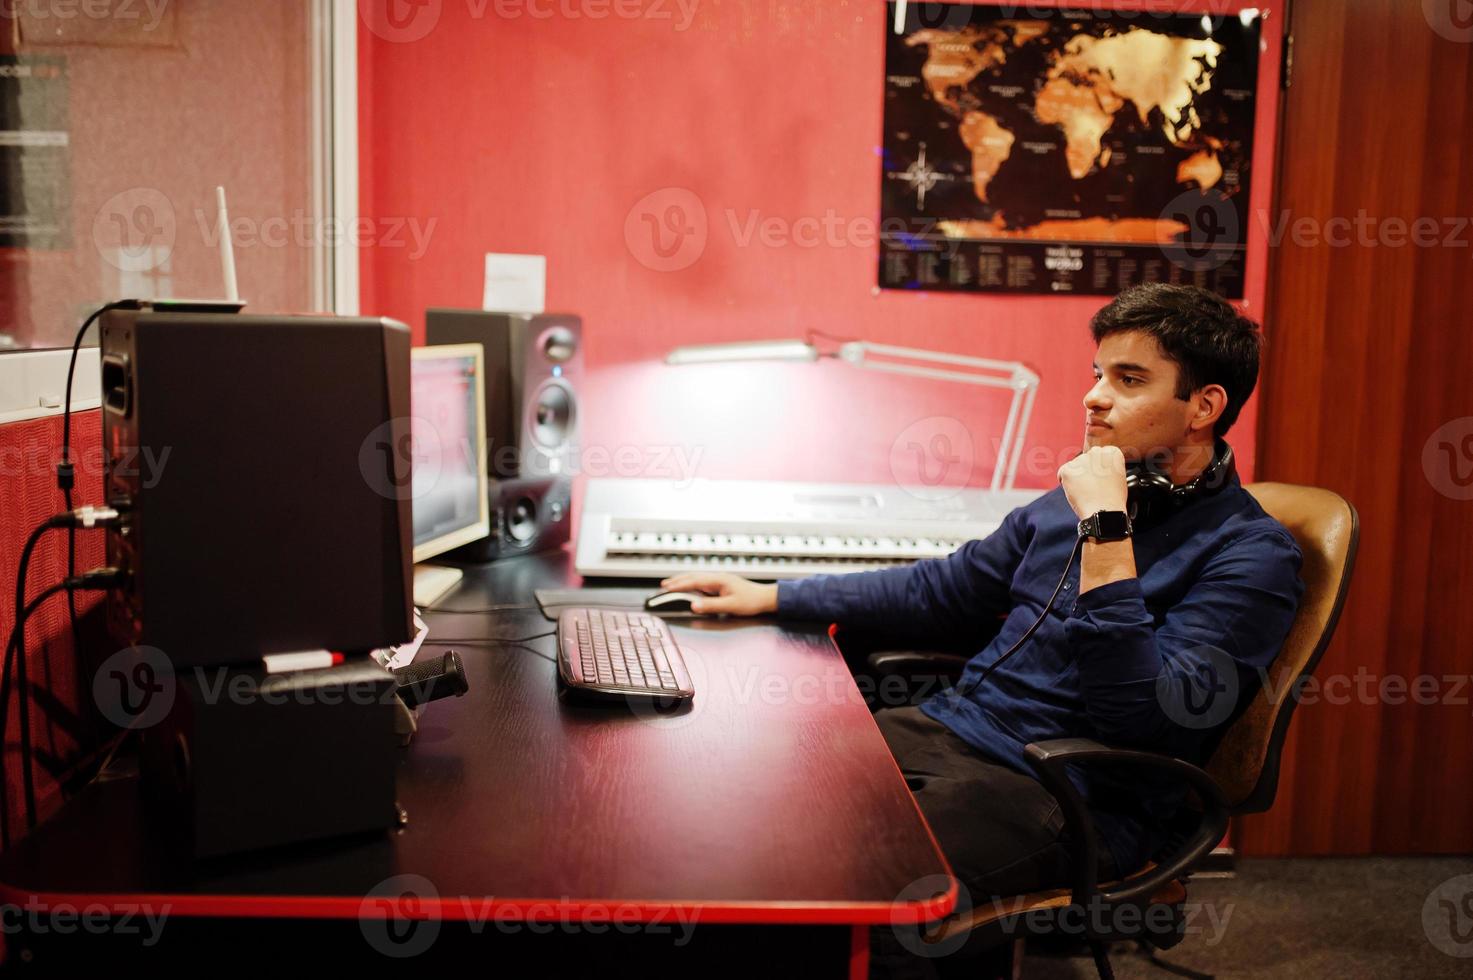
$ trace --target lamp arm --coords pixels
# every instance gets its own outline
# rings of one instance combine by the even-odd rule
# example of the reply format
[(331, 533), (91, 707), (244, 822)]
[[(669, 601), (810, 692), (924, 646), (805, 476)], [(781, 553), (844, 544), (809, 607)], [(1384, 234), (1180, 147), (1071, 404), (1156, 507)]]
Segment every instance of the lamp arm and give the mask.
[[(980, 358), (957, 354), (857, 341), (841, 344), (834, 356), (856, 367), (959, 383), (1012, 389), (1013, 394), (998, 451), (991, 487), (993, 491), (1013, 489), (1018, 465), (1031, 416), (1040, 376), (1020, 362)], [(952, 370), (923, 366), (915, 361), (970, 368), (974, 371)]]
[(981, 372), (996, 372), (993, 376), (977, 373), (951, 372), (948, 377), (961, 382), (1023, 388), (1035, 386), (1039, 383), (1038, 375), (1021, 362), (982, 358), (952, 353), (872, 343), (865, 341), (852, 341), (840, 346), (836, 355), (842, 360), (858, 366), (935, 376), (922, 373), (928, 370), (919, 366), (874, 359), (874, 357), (900, 359), (904, 361), (919, 361), (974, 368)]

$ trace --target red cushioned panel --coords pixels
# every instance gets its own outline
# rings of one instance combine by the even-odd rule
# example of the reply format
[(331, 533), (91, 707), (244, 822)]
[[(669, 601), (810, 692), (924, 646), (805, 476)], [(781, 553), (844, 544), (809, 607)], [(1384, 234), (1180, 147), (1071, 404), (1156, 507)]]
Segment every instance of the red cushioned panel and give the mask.
[[(46, 518), (64, 509), (64, 499), (56, 484), (54, 467), (60, 453), (62, 422), (57, 417), (0, 425), (0, 636), (8, 638), (13, 625), (15, 579), (20, 553), (31, 530)], [(85, 713), (91, 706), (81, 705), (78, 682), (65, 597), (58, 595), (32, 617), (27, 630), (29, 672), (33, 685), (46, 687), (71, 710)], [(73, 415), (73, 458), (78, 465), (74, 505), (102, 502), (102, 468), (99, 412), (93, 409)], [(36, 549), (27, 575), (28, 599), (66, 575), (66, 531), (51, 531)], [(4, 744), (12, 829), (19, 829), (21, 808), (18, 713), (12, 700)], [(55, 757), (72, 761), (86, 746), (79, 746), (45, 718), (32, 699), (33, 745)], [(77, 566), (79, 572), (104, 564), (102, 531), (79, 532)], [(37, 765), (37, 793), (44, 815), (48, 803), (55, 805), (55, 785)], [(78, 593), (78, 613), (83, 614), (101, 599), (97, 593)]]

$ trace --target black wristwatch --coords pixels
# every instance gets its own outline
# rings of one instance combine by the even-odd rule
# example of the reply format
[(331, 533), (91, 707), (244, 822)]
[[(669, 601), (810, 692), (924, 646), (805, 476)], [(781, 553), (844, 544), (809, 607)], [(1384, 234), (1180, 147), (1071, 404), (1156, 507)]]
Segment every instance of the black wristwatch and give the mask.
[(1102, 542), (1125, 540), (1132, 535), (1133, 527), (1129, 514), (1124, 511), (1105, 511), (1101, 510), (1080, 521), (1078, 525), (1078, 533), (1080, 537), (1093, 539)]

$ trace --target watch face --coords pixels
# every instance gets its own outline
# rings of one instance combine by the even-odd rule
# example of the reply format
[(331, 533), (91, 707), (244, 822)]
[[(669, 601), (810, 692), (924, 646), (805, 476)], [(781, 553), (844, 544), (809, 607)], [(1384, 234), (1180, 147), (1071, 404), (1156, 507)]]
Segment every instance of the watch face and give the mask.
[(1096, 514), (1098, 538), (1123, 538), (1129, 536), (1131, 528), (1128, 516), (1125, 512), (1117, 511), (1102, 511)]

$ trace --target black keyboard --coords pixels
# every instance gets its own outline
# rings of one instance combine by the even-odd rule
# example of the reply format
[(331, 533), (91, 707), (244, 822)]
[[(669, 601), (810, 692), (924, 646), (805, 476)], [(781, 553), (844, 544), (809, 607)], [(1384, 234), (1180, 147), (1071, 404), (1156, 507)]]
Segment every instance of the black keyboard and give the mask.
[(682, 700), (693, 698), (694, 690), (684, 659), (666, 624), (659, 617), (640, 612), (577, 607), (562, 610), (558, 622), (558, 663), (561, 680), (572, 690), (611, 698), (624, 697)]

